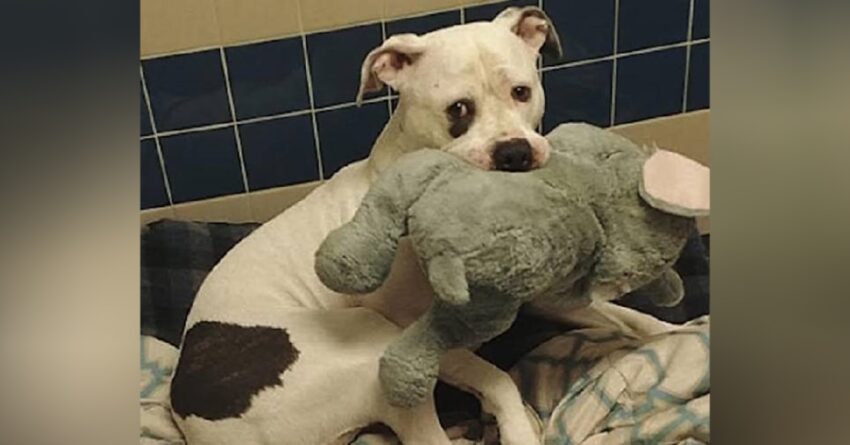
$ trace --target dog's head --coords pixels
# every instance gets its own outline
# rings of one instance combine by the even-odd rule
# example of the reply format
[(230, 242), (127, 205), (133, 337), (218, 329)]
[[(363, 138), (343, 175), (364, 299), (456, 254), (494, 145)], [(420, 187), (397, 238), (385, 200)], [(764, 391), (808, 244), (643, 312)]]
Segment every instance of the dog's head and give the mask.
[(399, 129), (419, 147), (437, 148), (454, 154), (484, 169), (522, 171), (538, 168), (547, 162), (550, 150), (547, 140), (536, 131), (544, 112), (544, 96), (537, 70), (537, 60), (541, 52), (561, 54), (560, 43), (550, 19), (538, 7), (512, 8), (505, 9), (491, 22), (478, 22), (446, 28), (422, 35), (406, 34), (392, 36), (379, 47), (370, 52), (363, 63), (358, 101), (367, 92), (376, 91), (387, 85), (399, 92), (399, 104), (393, 119), (398, 119)]

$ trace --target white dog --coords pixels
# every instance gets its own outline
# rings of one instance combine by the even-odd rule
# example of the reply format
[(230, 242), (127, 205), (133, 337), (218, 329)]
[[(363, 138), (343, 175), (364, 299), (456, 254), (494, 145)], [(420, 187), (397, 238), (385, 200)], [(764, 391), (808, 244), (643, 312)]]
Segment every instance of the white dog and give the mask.
[[(403, 245), (387, 284), (368, 296), (339, 295), (324, 287), (313, 272), (314, 253), (327, 234), (350, 219), (373, 178), (403, 153), (426, 147), (441, 148), (485, 169), (526, 170), (546, 164), (550, 149), (545, 139), (535, 131), (543, 115), (544, 97), (535, 65), (541, 50), (561, 51), (552, 24), (538, 7), (506, 9), (495, 20), (451, 27), (420, 36), (409, 34), (391, 37), (365, 57), (359, 96), (387, 84), (400, 93), (398, 108), (377, 140), (368, 159), (348, 166), (297, 204), (255, 231), (227, 254), (203, 283), (191, 311), (171, 394), (174, 417), (190, 444), (269, 444), (314, 445), (346, 443), (364, 426), (376, 423), (387, 424), (405, 444), (444, 445), (450, 442), (437, 420), (432, 397), (420, 406), (409, 410), (391, 407), (382, 395), (377, 378), (379, 358), (387, 344), (431, 303), (431, 291), (409, 247)], [(484, 410), (496, 416), (503, 445), (530, 445), (541, 441), (525, 412), (518, 390), (508, 375), (465, 349), (448, 353), (441, 364), (440, 379), (479, 396)]]

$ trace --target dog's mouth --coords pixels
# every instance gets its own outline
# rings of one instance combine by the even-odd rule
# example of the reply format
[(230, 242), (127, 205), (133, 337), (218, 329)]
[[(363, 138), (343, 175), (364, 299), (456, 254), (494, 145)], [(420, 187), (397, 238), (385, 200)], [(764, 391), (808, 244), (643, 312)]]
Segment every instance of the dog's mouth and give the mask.
[(516, 154), (503, 155), (495, 160), (492, 155), (471, 153), (471, 154), (460, 156), (466, 161), (474, 166), (483, 170), (493, 171), (514, 172), (526, 172), (535, 170), (545, 166), (548, 161), (548, 156), (527, 156)]
[(471, 148), (467, 146), (457, 146), (448, 148), (448, 152), (453, 154), (468, 162), (474, 166), (483, 170), (510, 172), (527, 172), (546, 166), (550, 156), (550, 148), (547, 141), (541, 137), (537, 140), (516, 137), (502, 140), (483, 146)]
[(529, 172), (543, 167), (549, 159), (543, 160), (533, 158), (529, 160), (514, 161), (507, 163), (501, 163), (494, 162), (490, 157), (464, 157), (465, 160), (479, 169), (491, 171), (516, 172)]

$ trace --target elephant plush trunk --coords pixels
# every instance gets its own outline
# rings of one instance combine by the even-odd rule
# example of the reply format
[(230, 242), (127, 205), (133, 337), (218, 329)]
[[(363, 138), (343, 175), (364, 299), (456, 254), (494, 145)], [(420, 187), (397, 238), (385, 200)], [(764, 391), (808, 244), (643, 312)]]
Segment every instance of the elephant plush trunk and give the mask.
[(383, 283), (389, 274), (397, 251), (399, 239), (407, 232), (407, 211), (421, 196), (430, 182), (440, 171), (439, 165), (435, 164), (427, 168), (414, 169), (408, 164), (417, 162), (417, 155), (410, 158), (393, 165), (379, 177), (364, 197), (352, 220), (330, 233), (320, 246), (315, 255), (315, 270), (321, 282), (334, 291), (351, 294), (362, 294), (374, 291)]

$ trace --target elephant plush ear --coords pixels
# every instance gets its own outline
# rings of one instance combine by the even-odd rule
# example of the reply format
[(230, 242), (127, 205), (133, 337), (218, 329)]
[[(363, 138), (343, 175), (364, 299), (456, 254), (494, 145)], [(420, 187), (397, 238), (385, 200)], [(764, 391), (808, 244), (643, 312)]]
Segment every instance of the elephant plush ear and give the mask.
[(704, 216), (709, 214), (710, 206), (710, 169), (697, 162), (679, 154), (666, 150), (658, 149), (644, 162), (639, 192), (642, 198), (652, 207), (671, 214), (688, 217)]

